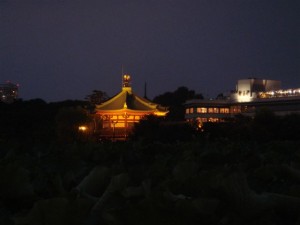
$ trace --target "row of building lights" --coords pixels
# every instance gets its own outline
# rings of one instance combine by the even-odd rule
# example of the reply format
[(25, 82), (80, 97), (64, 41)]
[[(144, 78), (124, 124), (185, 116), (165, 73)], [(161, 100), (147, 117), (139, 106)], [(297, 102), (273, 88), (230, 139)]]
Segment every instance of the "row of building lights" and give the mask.
[(293, 89), (281, 90), (265, 92), (261, 92), (259, 95), (260, 98), (265, 98), (282, 97), (287, 97), (296, 96), (300, 96), (300, 88), (296, 89)]

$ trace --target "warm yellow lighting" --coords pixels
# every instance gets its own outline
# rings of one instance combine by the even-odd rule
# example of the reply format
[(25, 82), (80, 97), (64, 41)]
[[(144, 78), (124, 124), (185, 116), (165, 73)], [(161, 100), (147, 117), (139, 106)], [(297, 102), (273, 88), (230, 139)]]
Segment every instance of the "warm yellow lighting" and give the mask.
[(160, 116), (166, 116), (166, 112), (162, 112), (158, 111), (153, 113), (155, 114), (153, 115)]
[(83, 131), (83, 132), (87, 130), (87, 127), (85, 126), (80, 126), (78, 127), (79, 131)]
[(286, 97), (295, 96), (299, 96), (300, 92), (300, 91), (299, 87), (298, 89), (294, 89), (280, 90), (265, 92), (261, 92), (259, 96), (261, 98), (273, 98)]
[(237, 101), (240, 102), (251, 102), (253, 99), (254, 98), (249, 95), (245, 95), (247, 96), (238, 96)]
[(197, 113), (207, 113), (207, 108), (201, 107), (202, 108), (197, 108)]
[(123, 76), (124, 81), (125, 79), (127, 82), (130, 78), (130, 75), (126, 74)]
[(118, 128), (122, 128), (125, 127), (125, 122), (119, 122), (114, 125), (114, 126)]

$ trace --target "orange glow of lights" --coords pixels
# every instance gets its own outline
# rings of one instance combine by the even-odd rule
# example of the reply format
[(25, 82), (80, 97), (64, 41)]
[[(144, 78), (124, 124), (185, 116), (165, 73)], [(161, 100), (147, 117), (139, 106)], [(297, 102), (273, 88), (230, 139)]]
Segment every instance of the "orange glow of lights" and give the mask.
[(87, 130), (87, 127), (85, 126), (80, 126), (79, 125), (78, 130), (83, 132)]

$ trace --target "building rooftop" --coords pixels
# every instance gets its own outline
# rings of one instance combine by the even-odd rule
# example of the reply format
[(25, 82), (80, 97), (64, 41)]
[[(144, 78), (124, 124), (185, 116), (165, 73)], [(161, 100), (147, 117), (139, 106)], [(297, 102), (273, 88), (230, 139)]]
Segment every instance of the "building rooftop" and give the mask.
[(140, 97), (133, 92), (131, 87), (130, 84), (130, 76), (128, 75), (124, 75), (123, 79), (123, 83), (121, 92), (104, 102), (102, 104), (96, 105), (96, 111), (109, 111), (124, 110), (124, 109), (128, 110), (144, 112), (157, 112), (166, 113), (168, 112), (166, 108), (159, 105), (150, 101), (147, 99)]

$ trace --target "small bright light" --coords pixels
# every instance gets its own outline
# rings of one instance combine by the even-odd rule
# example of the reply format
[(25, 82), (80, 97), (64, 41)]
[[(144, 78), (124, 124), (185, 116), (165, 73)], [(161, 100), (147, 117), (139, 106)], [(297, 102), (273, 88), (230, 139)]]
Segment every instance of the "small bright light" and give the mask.
[(86, 131), (87, 129), (87, 127), (85, 126), (80, 126), (78, 127), (79, 131)]
[(125, 74), (124, 77), (123, 75), (124, 80), (129, 80), (130, 79), (130, 75)]

